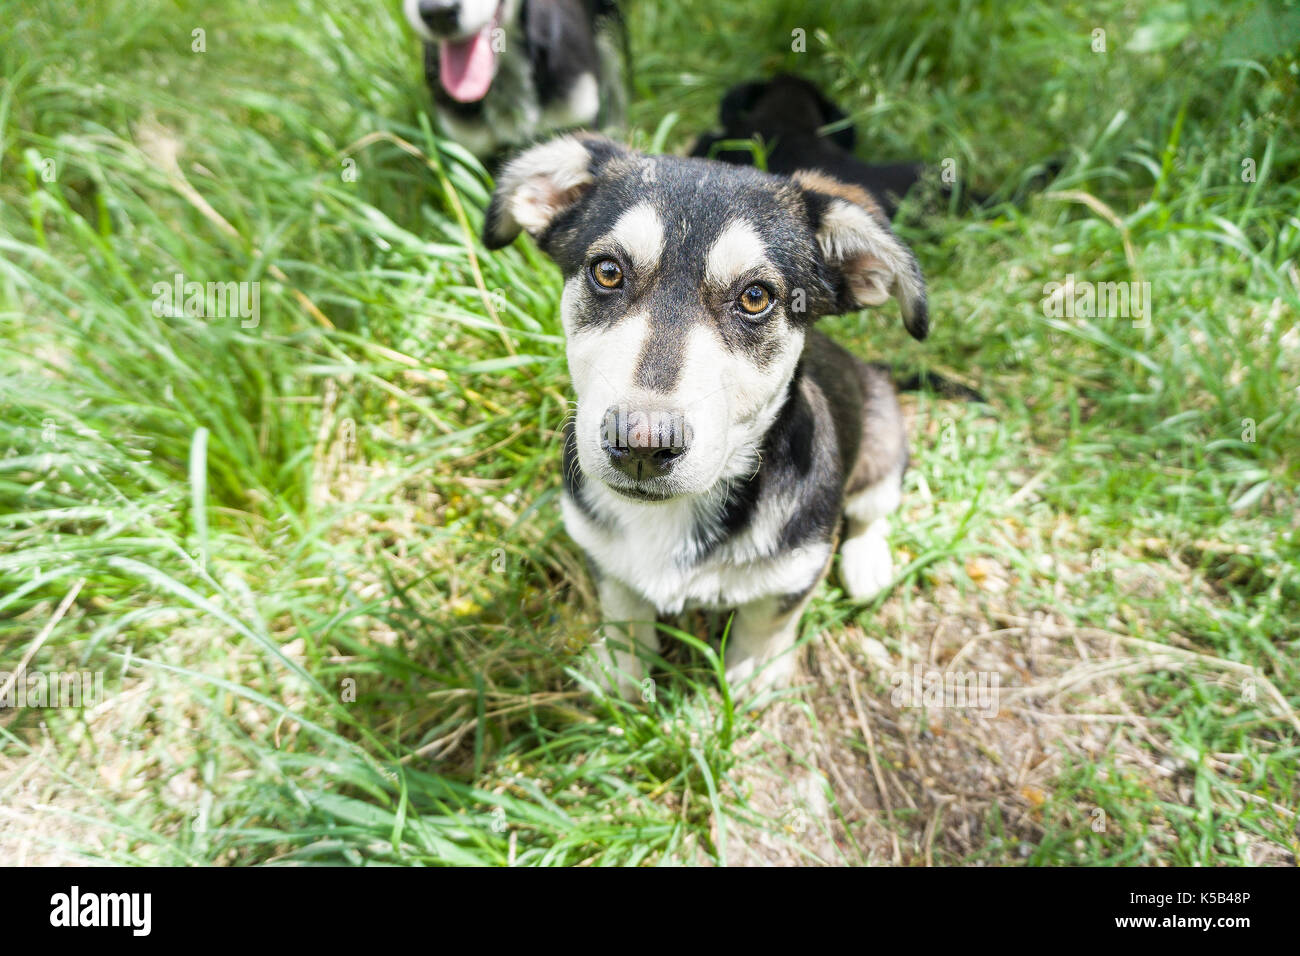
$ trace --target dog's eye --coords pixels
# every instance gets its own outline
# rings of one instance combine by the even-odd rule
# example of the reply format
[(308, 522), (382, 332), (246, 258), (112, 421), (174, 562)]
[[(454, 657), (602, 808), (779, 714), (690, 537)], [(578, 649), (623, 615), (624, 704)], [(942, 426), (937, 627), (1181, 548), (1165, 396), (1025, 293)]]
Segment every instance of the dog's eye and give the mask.
[(739, 307), (746, 315), (755, 316), (763, 314), (772, 306), (772, 296), (768, 289), (760, 285), (756, 284), (748, 287), (742, 292), (738, 300)]
[(623, 271), (617, 262), (610, 258), (603, 258), (593, 263), (591, 267), (591, 275), (598, 285), (607, 289), (614, 289), (620, 287), (623, 281)]

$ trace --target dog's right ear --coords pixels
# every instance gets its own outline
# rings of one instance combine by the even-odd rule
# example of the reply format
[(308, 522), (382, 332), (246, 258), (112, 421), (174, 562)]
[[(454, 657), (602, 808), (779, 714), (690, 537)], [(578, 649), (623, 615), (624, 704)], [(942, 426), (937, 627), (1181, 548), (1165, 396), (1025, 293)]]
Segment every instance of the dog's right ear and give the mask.
[(600, 166), (612, 156), (622, 152), (622, 148), (606, 138), (589, 134), (580, 136), (566, 134), (529, 148), (508, 163), (502, 171), (488, 207), (484, 228), (484, 242), (489, 249), (497, 249), (509, 244), (523, 231), (538, 240), (561, 214), (576, 204), (595, 182)]
[(929, 317), (925, 284), (915, 256), (892, 232), (887, 218), (873, 197), (861, 187), (842, 182), (817, 170), (798, 170), (790, 177), (802, 189), (817, 242), (833, 279), (837, 299), (825, 314), (838, 314), (882, 303), (892, 296), (899, 302), (905, 326), (914, 339), (923, 340), (929, 332)]

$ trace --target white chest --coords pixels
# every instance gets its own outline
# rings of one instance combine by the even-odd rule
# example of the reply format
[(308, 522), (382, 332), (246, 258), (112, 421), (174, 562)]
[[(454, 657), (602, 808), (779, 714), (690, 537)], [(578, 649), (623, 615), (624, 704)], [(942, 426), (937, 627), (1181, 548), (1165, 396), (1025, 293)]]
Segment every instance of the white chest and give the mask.
[(702, 557), (698, 554), (697, 517), (691, 505), (681, 502), (646, 503), (601, 500), (597, 492), (597, 506), (611, 527), (593, 521), (565, 495), (562, 510), (567, 531), (605, 574), (614, 577), (649, 601), (663, 615), (675, 614), (689, 608), (730, 609), (767, 596), (779, 596), (803, 591), (818, 578), (829, 556), (829, 542), (791, 549), (777, 549), (777, 537), (784, 522), (779, 507), (759, 508), (749, 526)]

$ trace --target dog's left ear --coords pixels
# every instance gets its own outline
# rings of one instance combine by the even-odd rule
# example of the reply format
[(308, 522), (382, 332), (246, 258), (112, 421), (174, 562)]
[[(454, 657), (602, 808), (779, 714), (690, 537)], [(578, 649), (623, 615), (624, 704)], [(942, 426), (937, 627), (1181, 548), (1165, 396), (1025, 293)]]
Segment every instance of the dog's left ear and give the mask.
[(573, 207), (591, 187), (603, 162), (623, 150), (610, 140), (591, 134), (578, 135), (562, 135), (529, 148), (508, 163), (502, 171), (488, 207), (484, 228), (484, 242), (490, 250), (509, 245), (522, 231), (539, 240), (561, 214)]
[(832, 272), (837, 295), (834, 311), (841, 313), (884, 303), (891, 296), (898, 300), (906, 329), (918, 340), (928, 336), (929, 322), (925, 283), (914, 255), (894, 234), (875, 199), (865, 189), (840, 182), (819, 172), (800, 170), (791, 177), (802, 188), (823, 258)]

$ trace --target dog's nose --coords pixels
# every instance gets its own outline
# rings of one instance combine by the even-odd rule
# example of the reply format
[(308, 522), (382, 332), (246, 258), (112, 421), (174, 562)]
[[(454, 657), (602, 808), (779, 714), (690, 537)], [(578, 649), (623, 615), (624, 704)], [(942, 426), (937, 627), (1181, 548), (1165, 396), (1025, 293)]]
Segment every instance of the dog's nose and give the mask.
[(629, 408), (615, 405), (607, 410), (603, 424), (601, 444), (611, 463), (619, 472), (636, 481), (665, 476), (690, 447), (689, 425), (680, 411), (659, 409)]
[(422, 21), (435, 33), (454, 33), (458, 27), (459, 4), (458, 0), (418, 0), (417, 11)]
[(615, 468), (628, 477), (638, 482), (666, 475), (683, 453), (683, 449), (621, 448), (611, 445), (605, 445), (605, 450)]

